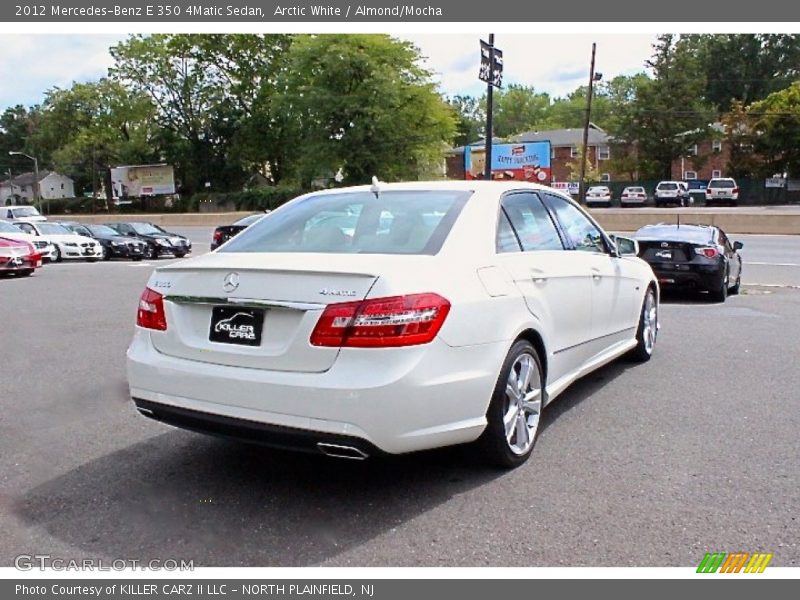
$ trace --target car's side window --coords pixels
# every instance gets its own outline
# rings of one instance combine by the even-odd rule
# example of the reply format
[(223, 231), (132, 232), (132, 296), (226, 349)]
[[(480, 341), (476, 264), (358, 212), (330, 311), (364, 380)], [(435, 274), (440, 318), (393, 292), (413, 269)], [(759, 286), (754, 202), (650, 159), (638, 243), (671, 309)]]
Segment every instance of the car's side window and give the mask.
[(502, 209), (499, 216), (496, 237), (496, 253), (520, 252), (522, 249), (514, 231), (505, 213)]
[(588, 252), (603, 253), (609, 253), (603, 234), (586, 215), (566, 200), (558, 196), (548, 195), (548, 202), (554, 211), (569, 241), (576, 250)]
[[(509, 194), (502, 199), (502, 212), (508, 217), (512, 231), (524, 251), (549, 250), (563, 250), (563, 246), (557, 230), (551, 218), (538, 196), (531, 192), (519, 192)], [(500, 227), (502, 223), (502, 218), (497, 226)], [(500, 235), (498, 230), (498, 240)]]
[(16, 225), (26, 233), (33, 235), (36, 235), (36, 232), (32, 226), (26, 223), (19, 223)]

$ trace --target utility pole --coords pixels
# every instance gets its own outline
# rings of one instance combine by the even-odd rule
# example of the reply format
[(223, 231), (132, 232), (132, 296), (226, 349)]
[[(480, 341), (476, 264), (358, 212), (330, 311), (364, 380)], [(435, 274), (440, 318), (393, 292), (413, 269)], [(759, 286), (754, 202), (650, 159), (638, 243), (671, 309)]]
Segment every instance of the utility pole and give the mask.
[(93, 144), (92, 151), (92, 200), (91, 204), (92, 208), (91, 210), (93, 215), (95, 213), (96, 191), (96, 158), (95, 147)]
[(596, 43), (592, 43), (589, 83), (587, 97), (587, 105), (583, 133), (580, 170), (579, 187), (579, 195), (578, 202), (582, 204), (585, 200), (585, 181), (586, 163), (588, 159), (588, 139), (591, 111), (591, 106), (593, 94), (593, 84), (595, 80), (595, 63)]
[[(487, 107), (486, 122), (485, 145), (485, 166), (484, 179), (488, 181), (492, 179), (491, 173), (492, 155), (493, 127), (493, 83), (490, 75), (487, 85)], [(489, 61), (490, 69), (494, 64), (495, 60), (494, 55), (494, 35), (492, 32), (489, 36)]]

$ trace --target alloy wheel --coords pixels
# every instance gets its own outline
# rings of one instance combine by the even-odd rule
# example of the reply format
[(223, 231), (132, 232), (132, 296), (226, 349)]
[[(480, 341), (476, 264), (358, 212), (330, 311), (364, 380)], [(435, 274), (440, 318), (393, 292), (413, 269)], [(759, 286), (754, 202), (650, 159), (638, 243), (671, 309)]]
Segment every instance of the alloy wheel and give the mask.
[(539, 387), (542, 378), (535, 360), (529, 353), (522, 353), (515, 360), (509, 372), (506, 384), (503, 418), (506, 439), (509, 449), (516, 455), (524, 455), (532, 447), (538, 428), (540, 419), (542, 396), (542, 391)]

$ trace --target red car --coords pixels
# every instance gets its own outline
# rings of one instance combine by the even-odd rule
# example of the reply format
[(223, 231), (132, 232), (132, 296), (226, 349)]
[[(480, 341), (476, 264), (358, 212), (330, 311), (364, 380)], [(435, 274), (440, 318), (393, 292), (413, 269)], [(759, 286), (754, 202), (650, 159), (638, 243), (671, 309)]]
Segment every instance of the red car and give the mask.
[(2, 237), (0, 237), (0, 274), (11, 273), (17, 274), (21, 276), (28, 276), (32, 274), (36, 268), (42, 267), (42, 257), (29, 242)]

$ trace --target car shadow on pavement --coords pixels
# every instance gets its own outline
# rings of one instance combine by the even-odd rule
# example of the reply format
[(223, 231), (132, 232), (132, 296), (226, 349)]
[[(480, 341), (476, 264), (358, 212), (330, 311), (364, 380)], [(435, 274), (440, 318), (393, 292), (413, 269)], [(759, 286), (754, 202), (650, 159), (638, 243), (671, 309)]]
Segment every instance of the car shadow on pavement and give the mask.
[(42, 530), (75, 548), (77, 555), (146, 560), (172, 558), (193, 560), (196, 566), (313, 566), (379, 536), (471, 489), (504, 475), (505, 471), (475, 464), (465, 446), (403, 456), (357, 461), (281, 451), (173, 430), (92, 461), (29, 491), (14, 502), (14, 512), (27, 526)]
[(601, 389), (630, 369), (639, 368), (642, 364), (622, 357), (580, 378), (568, 387), (553, 401), (544, 408), (539, 433), (543, 434), (550, 426), (557, 424), (560, 417), (567, 412), (579, 406), (581, 402), (590, 398)]
[(667, 290), (661, 289), (660, 303), (665, 304), (675, 304), (698, 305), (709, 305), (717, 303), (710, 299), (709, 293), (690, 289), (684, 290)]
[[(276, 450), (165, 428), (165, 432), (82, 465), (23, 494), (14, 501), (14, 512), (27, 526), (41, 530), (75, 548), (77, 555), (144, 560), (174, 558), (194, 561), (196, 566), (314, 566), (363, 544), (471, 490), (512, 473), (482, 464), (474, 447), (462, 446), (400, 456), (357, 461)], [(635, 364), (619, 360), (577, 381), (543, 412), (542, 432), (559, 421), (559, 417)], [(533, 458), (521, 469), (538, 469), (535, 449)]]

